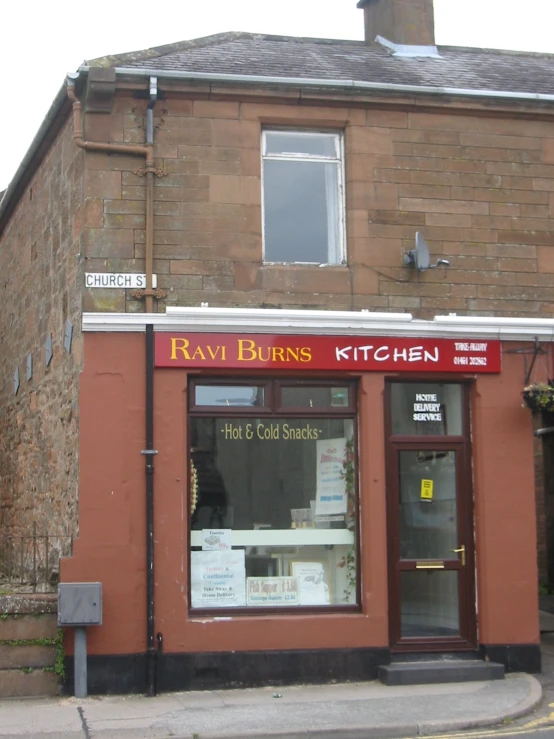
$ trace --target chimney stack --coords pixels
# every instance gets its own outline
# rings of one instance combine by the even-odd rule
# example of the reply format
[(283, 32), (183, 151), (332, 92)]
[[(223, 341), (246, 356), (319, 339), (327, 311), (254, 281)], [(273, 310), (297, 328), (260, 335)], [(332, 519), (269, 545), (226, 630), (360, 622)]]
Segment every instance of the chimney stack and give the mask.
[(359, 0), (357, 7), (364, 9), (365, 35), (366, 42), (373, 43), (377, 35), (382, 36), (388, 40), (398, 44), (429, 46), (435, 46), (433, 0)]

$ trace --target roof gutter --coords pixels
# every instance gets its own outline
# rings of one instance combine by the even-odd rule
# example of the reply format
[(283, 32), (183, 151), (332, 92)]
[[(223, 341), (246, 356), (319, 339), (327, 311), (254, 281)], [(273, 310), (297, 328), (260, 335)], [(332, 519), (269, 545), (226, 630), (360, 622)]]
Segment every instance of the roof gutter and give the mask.
[(147, 325), (153, 325), (154, 332), (185, 331), (192, 333), (214, 332), (223, 333), (260, 333), (306, 335), (375, 336), (468, 339), (539, 342), (554, 343), (554, 319), (497, 317), (459, 316), (451, 315), (437, 316), (432, 320), (415, 320), (411, 314), (345, 311), (239, 308), (167, 307), (166, 313), (147, 314), (141, 313), (83, 313), (81, 329), (85, 332), (144, 332)]
[[(544, 102), (554, 102), (554, 94), (546, 94), (492, 90), (475, 90), (463, 88), (440, 87), (381, 83), (352, 80), (333, 80), (313, 78), (283, 77), (259, 75), (223, 74), (170, 70), (164, 71), (157, 69), (119, 67), (115, 69), (116, 75), (131, 77), (144, 77), (153, 75), (161, 79), (187, 80), (205, 82), (252, 84), (260, 84), (301, 87), (325, 87), (349, 90), (419, 94), (426, 94), (442, 96), (456, 96)], [(79, 68), (79, 72), (86, 74), (91, 67), (83, 65)]]

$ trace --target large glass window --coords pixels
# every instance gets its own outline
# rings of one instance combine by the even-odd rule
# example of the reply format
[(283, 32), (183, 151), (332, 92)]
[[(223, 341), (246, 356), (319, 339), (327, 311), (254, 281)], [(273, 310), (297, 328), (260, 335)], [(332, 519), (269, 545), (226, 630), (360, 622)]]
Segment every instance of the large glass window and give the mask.
[(354, 386), (343, 383), (298, 384), (276, 381), (244, 384), (198, 382), (191, 387), (190, 448), (191, 603), (193, 608), (260, 608), (337, 607), (357, 604), (356, 530), (357, 526), (356, 421)]
[(342, 194), (342, 141), (339, 133), (302, 132), (296, 131), (265, 131), (263, 135), (263, 164), (264, 262), (339, 264), (344, 261), (344, 238)]

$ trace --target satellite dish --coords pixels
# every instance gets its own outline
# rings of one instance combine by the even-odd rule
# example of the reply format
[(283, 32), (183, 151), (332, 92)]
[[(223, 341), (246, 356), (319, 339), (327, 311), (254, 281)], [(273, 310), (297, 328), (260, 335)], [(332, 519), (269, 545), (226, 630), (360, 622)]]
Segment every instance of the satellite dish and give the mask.
[(441, 259), (437, 260), (436, 264), (432, 265), (430, 263), (429, 249), (423, 236), (418, 232), (416, 232), (415, 239), (415, 247), (413, 250), (409, 250), (405, 255), (405, 263), (410, 266), (413, 265), (419, 271), (423, 271), (436, 268), (440, 265), (444, 265), (446, 267), (450, 266), (449, 260)]

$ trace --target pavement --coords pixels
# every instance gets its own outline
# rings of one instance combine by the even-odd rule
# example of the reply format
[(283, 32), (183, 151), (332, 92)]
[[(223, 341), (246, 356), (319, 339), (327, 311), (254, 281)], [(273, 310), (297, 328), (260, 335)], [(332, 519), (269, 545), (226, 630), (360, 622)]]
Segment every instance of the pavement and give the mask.
[[(521, 673), (512, 673), (503, 680), (447, 684), (391, 687), (378, 682), (350, 683), (238, 690), (165, 693), (153, 698), (141, 696), (97, 696), (79, 699), (73, 697), (0, 700), (0, 738), (21, 739), (39, 736), (44, 739), (154, 739), (169, 737), (188, 739), (375, 739), (429, 735), (499, 725), (531, 713), (542, 702), (543, 690), (537, 677)], [(541, 632), (552, 635), (554, 631), (554, 615), (541, 613)], [(552, 653), (554, 640), (546, 640), (547, 647)]]

